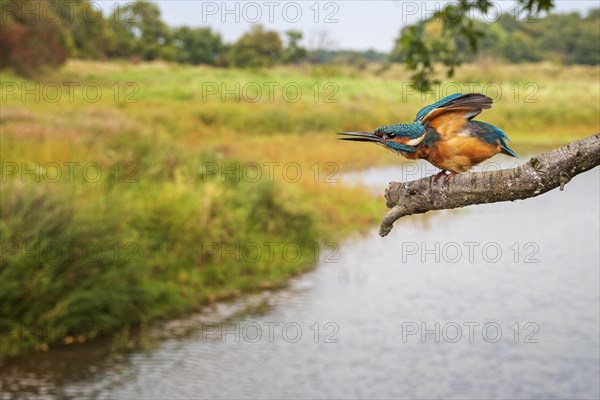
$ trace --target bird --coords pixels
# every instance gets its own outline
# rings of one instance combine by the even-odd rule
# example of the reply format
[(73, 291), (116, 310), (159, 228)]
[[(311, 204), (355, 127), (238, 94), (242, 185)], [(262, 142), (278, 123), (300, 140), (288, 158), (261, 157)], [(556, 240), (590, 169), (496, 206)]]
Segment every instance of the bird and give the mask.
[(444, 175), (446, 183), (454, 175), (467, 171), (472, 167), (500, 153), (518, 158), (517, 154), (507, 146), (507, 141), (511, 141), (501, 129), (493, 125), (472, 119), (484, 110), (492, 108), (493, 100), (482, 93), (454, 93), (420, 110), (412, 123), (402, 123), (378, 127), (372, 132), (340, 132), (341, 140), (375, 143), (403, 156), (408, 159), (424, 159), (441, 170), (434, 178), (435, 182)]

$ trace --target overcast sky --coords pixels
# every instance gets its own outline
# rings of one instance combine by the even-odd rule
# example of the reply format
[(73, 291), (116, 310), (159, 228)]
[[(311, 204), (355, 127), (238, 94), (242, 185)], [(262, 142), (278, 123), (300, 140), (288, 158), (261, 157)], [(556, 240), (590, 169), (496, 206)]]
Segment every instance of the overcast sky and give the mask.
[[(303, 1), (284, 1), (272, 0), (240, 1), (154, 0), (161, 10), (163, 19), (170, 25), (209, 26), (220, 33), (226, 42), (236, 41), (253, 23), (261, 23), (267, 28), (276, 30), (282, 33), (290, 29), (298, 30), (304, 33), (303, 46), (314, 48), (324, 39), (328, 48), (362, 50), (371, 49), (387, 52), (393, 48), (394, 41), (403, 25), (413, 23), (420, 18), (426, 18), (449, 1), (320, 1), (313, 0)], [(598, 0), (577, 1), (564, 0), (555, 2), (555, 12), (587, 11), (598, 6)], [(500, 1), (487, 17), (488, 21), (493, 22), (502, 13), (516, 14), (516, 1)], [(100, 3), (105, 9), (108, 1)]]

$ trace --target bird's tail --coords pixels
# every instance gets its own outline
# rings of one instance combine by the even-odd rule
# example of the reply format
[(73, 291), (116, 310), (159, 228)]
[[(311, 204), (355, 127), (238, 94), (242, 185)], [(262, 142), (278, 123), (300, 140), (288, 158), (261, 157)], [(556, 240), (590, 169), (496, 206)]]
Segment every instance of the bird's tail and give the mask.
[(519, 158), (515, 152), (511, 149), (509, 148), (504, 139), (504, 138), (501, 137), (499, 140), (500, 140), (501, 146), (502, 148), (500, 153), (518, 158)]
[(506, 134), (500, 129), (490, 124), (480, 121), (471, 121), (470, 125), (476, 127), (480, 138), (490, 143), (497, 144), (499, 143), (501, 146), (501, 153), (507, 155), (518, 158), (517, 154), (513, 150), (509, 148), (506, 141), (511, 141)]

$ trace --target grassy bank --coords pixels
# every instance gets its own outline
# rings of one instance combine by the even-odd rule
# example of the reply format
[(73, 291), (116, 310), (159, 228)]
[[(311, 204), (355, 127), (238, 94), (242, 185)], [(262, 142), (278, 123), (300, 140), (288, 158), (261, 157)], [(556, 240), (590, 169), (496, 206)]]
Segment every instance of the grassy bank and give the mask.
[(371, 66), (362, 70), (326, 67), (284, 68), (267, 71), (240, 71), (163, 64), (98, 63), (74, 61), (36, 83), (19, 79), (8, 72), (2, 74), (0, 122), (2, 167), (0, 225), (2, 243), (0, 304), (3, 335), (0, 357), (93, 338), (98, 331), (108, 334), (157, 318), (193, 310), (207, 302), (281, 284), (291, 276), (312, 267), (324, 254), (324, 244), (360, 227), (371, 226), (384, 210), (383, 202), (360, 189), (334, 184), (342, 172), (352, 169), (402, 162), (398, 157), (377, 147), (336, 142), (334, 133), (343, 130), (370, 130), (379, 125), (410, 120), (420, 107), (457, 89), (465, 91), (477, 81), (498, 103), (481, 118), (502, 128), (509, 134), (517, 151), (537, 146), (551, 147), (598, 131), (599, 80), (596, 68), (541, 65), (463, 67), (455, 83), (425, 97), (407, 91), (408, 75), (398, 67)]
[[(94, 332), (110, 333), (154, 318), (190, 310), (205, 302), (237, 295), (242, 291), (277, 285), (284, 279), (301, 271), (315, 262), (315, 247), (320, 242), (315, 220), (309, 207), (302, 207), (296, 194), (278, 191), (275, 186), (264, 182), (253, 184), (196, 179), (182, 167), (172, 179), (147, 179), (121, 188), (107, 180), (90, 187), (84, 182), (73, 186), (65, 183), (29, 185), (13, 180), (2, 189), (2, 224), (3, 252), (1, 310), (4, 326), (15, 334), (2, 346), (4, 354), (13, 354), (31, 347), (43, 349), (70, 337), (87, 336)], [(271, 252), (265, 243), (273, 243)], [(50, 334), (47, 327), (58, 330)]]

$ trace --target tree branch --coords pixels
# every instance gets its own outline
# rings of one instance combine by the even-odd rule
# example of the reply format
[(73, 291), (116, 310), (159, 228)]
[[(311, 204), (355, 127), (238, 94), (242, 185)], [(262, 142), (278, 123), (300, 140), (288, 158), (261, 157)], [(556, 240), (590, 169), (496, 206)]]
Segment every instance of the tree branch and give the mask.
[(404, 216), (423, 213), (433, 210), (450, 209), (472, 205), (524, 199), (540, 195), (558, 187), (562, 190), (572, 177), (600, 165), (600, 133), (578, 140), (533, 158), (525, 164), (516, 168), (487, 172), (472, 172), (455, 175), (446, 183), (443, 178), (437, 182), (433, 182), (433, 177), (428, 177), (409, 182), (391, 182), (385, 193), (386, 205), (390, 209), (383, 218), (379, 232), (380, 236), (386, 236), (391, 230), (395, 221)]

